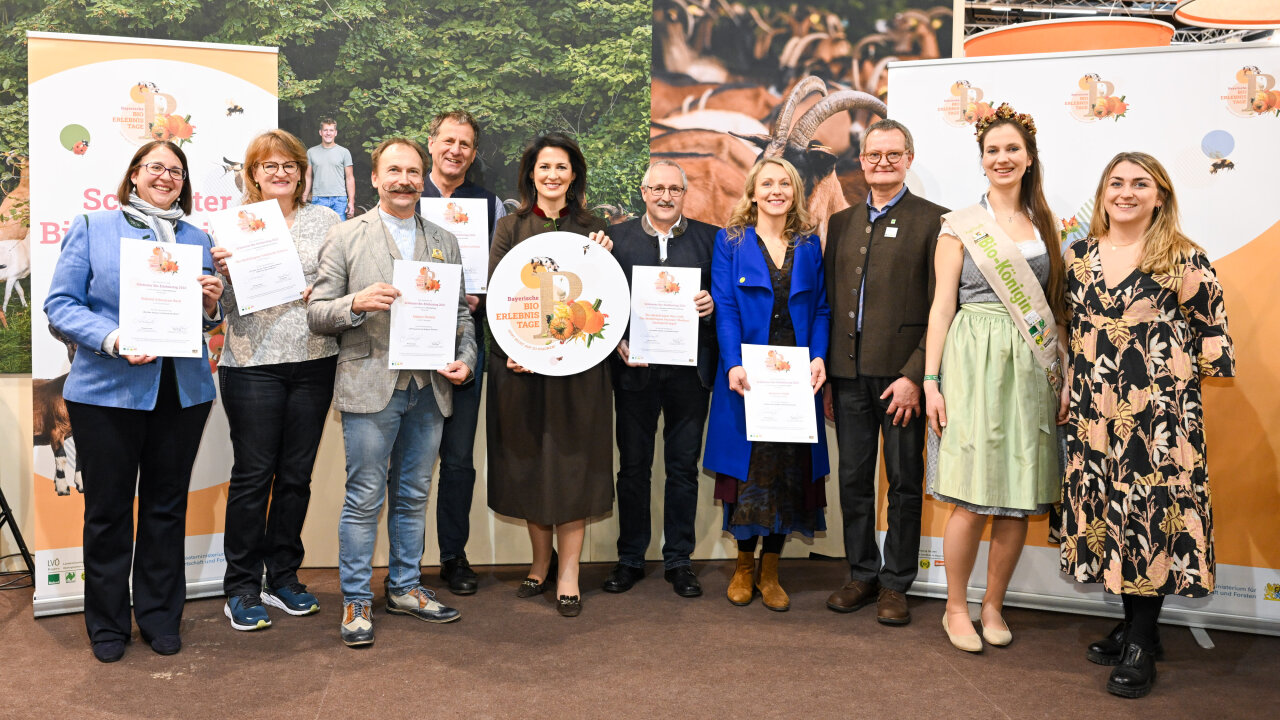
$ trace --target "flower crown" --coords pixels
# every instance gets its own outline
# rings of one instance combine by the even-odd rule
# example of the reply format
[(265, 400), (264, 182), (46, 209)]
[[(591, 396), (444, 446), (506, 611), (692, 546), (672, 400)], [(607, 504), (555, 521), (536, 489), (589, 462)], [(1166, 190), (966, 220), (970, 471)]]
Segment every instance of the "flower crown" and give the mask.
[(975, 136), (980, 137), (993, 124), (998, 120), (1011, 120), (1022, 126), (1033, 137), (1037, 132), (1034, 120), (1030, 114), (1024, 113), (1017, 113), (1015, 109), (1007, 103), (1001, 103), (992, 113), (980, 118), (975, 121)]

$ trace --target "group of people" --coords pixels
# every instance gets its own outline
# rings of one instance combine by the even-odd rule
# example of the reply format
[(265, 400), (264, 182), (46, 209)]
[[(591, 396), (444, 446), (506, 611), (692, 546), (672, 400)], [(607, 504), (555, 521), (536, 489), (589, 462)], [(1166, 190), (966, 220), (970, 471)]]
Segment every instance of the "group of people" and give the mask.
[[(689, 367), (634, 363), (626, 336), (607, 362), (566, 378), (535, 374), (492, 344), (487, 401), (488, 499), (491, 510), (527, 522), (533, 560), (517, 596), (555, 595), (561, 616), (582, 612), (579, 566), (586, 522), (614, 506), (613, 447), (617, 442), (618, 559), (602, 589), (621, 594), (642, 580), (650, 534), (650, 482), (659, 416), (663, 419), (665, 486), (662, 553), (665, 578), (683, 598), (704, 592), (691, 564), (700, 461), (715, 477), (714, 495), (739, 552), (726, 599), (785, 612), (791, 605), (777, 572), (786, 536), (825, 531), (825, 477), (831, 472), (824, 432), (809, 444), (748, 441), (743, 403), (754, 373), (742, 364), (743, 343), (808, 347), (815, 419), (835, 422), (840, 500), (850, 580), (826, 600), (832, 611), (851, 612), (875, 602), (879, 623), (902, 626), (911, 620), (906, 595), (917, 574), (923, 492), (954, 506), (943, 532), (948, 594), (942, 627), (953, 646), (972, 653), (1013, 641), (1002, 607), (1032, 517), (1062, 502), (1061, 564), (1068, 576), (1122, 595), (1126, 618), (1085, 652), (1091, 662), (1115, 666), (1106, 688), (1128, 698), (1149, 693), (1162, 652), (1155, 626), (1165, 595), (1203, 596), (1213, 590), (1212, 522), (1207, 483), (1199, 378), (1235, 372), (1222, 295), (1205, 253), (1182, 233), (1170, 177), (1155, 157), (1121, 152), (1099, 179), (1089, 237), (1062, 251), (1045, 196), (1034, 120), (1004, 105), (976, 126), (987, 190), (976, 205), (953, 212), (909, 192), (905, 177), (915, 158), (911, 132), (893, 119), (869, 126), (860, 150), (869, 196), (831, 217), (825, 244), (807, 208), (804, 180), (786, 159), (761, 157), (723, 230), (682, 215), (690, 181), (676, 161), (656, 160), (641, 179), (644, 215), (610, 228), (587, 208), (587, 162), (571, 136), (540, 134), (525, 149), (518, 168), (519, 207), (508, 216), (494, 194), (467, 181), (481, 127), (462, 110), (436, 116), (426, 149), (410, 138), (389, 137), (371, 153), (378, 207), (348, 221), (320, 205), (313, 159), (294, 135), (274, 129), (251, 141), (244, 163), (246, 202), (277, 199), (292, 231), (309, 287), (298, 301), (242, 317), (237, 311), (228, 251), (184, 221), (191, 195), (183, 151), (168, 142), (147, 143), (132, 158), (121, 185), (125, 209), (78, 217), (66, 237), (46, 306), (51, 325), (80, 344), (65, 391), (85, 482), (86, 625), (98, 660), (118, 661), (130, 636), (129, 569), (139, 633), (160, 654), (180, 650), (183, 519), (191, 465), (215, 391), (204, 360), (118, 355), (118, 242), (123, 237), (199, 245), (205, 249), (205, 325), (228, 324), (220, 380), (234, 451), (225, 534), (227, 617), (239, 631), (269, 627), (268, 605), (297, 616), (317, 612), (320, 603), (298, 579), (310, 479), (327, 407), (340, 411), (348, 477), (339, 528), (340, 637), (349, 647), (373, 643), (372, 560), (379, 513), (386, 504), (390, 555), (385, 610), (443, 624), (460, 616), (420, 582), (428, 493), (437, 457), (441, 466), (437, 520), (442, 579), (455, 595), (476, 593), (479, 580), (464, 554), (475, 471), (472, 461), (484, 368), (483, 297), (458, 292), (456, 359), (438, 372), (387, 369), (392, 259), (461, 262), (457, 239), (416, 212), (421, 196), (484, 198), (489, 209), (490, 271), (522, 240), (552, 230), (579, 232), (612, 252), (628, 276), (635, 265), (698, 268), (698, 362)], [(978, 633), (969, 618), (968, 585), (988, 516), (991, 539)], [(883, 550), (876, 540), (875, 474), (881, 438), (889, 492)], [(139, 508), (135, 548), (130, 505), (136, 476)], [(337, 128), (327, 120), (320, 133), (329, 148)]]

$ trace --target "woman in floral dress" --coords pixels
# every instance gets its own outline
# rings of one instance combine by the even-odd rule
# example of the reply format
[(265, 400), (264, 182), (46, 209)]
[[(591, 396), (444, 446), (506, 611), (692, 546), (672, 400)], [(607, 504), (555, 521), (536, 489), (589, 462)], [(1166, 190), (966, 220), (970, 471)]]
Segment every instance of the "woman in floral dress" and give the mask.
[(1155, 661), (1162, 653), (1155, 625), (1166, 594), (1200, 598), (1214, 591), (1214, 560), (1200, 376), (1234, 376), (1234, 360), (1221, 289), (1204, 251), (1180, 231), (1176, 198), (1167, 172), (1153, 156), (1128, 151), (1115, 156), (1105, 169), (1096, 192), (1091, 237), (1074, 243), (1067, 256), (1068, 301), (1071, 312), (1070, 415), (1063, 515), (1062, 569), (1079, 582), (1102, 582), (1107, 592), (1121, 594), (1126, 618), (1105, 638), (1089, 646), (1086, 657), (1093, 662), (1114, 667), (1106, 689), (1125, 698), (1147, 695), (1156, 679)]

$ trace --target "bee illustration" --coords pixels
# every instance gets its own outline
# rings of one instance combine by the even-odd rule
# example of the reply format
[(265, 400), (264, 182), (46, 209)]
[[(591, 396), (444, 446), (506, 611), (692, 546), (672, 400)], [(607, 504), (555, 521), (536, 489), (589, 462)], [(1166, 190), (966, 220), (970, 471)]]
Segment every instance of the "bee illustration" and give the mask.
[(222, 166), (224, 173), (229, 173), (233, 174), (235, 185), (238, 191), (243, 192), (243, 180), (241, 172), (243, 168), (243, 161), (235, 161), (228, 159), (224, 156), (222, 159)]
[(89, 147), (89, 140), (81, 140), (76, 143), (73, 147), (73, 152), (78, 155), (84, 155), (87, 151)]
[(1234, 169), (1234, 163), (1228, 159), (1224, 158), (1221, 158), (1212, 163), (1210, 172), (1213, 174), (1217, 174), (1219, 170), (1230, 170)]
[(227, 106), (226, 111), (226, 116), (229, 117), (234, 114), (238, 114), (242, 115), (244, 112), (244, 108), (238, 104), (232, 99), (228, 98), (226, 101)]

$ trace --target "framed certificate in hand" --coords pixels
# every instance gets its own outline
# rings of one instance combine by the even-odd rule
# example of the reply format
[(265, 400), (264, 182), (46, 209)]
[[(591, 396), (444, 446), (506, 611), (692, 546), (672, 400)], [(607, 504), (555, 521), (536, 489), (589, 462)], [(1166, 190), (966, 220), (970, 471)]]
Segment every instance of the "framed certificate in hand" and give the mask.
[(203, 250), (201, 246), (120, 238), (120, 267), (119, 352), (123, 355), (150, 355), (162, 357), (197, 358), (202, 356), (203, 342), (202, 328), (203, 310), (201, 289), (198, 278), (205, 272), (202, 266)]
[(697, 364), (699, 319), (693, 298), (699, 291), (701, 270), (696, 268), (645, 266), (633, 266), (632, 295), (629, 353), (630, 360), (635, 363), (693, 366)]
[(747, 439), (754, 442), (818, 443), (817, 414), (811, 380), (809, 351), (807, 347), (777, 346), (742, 344), (742, 359), (749, 387), (744, 396)]

